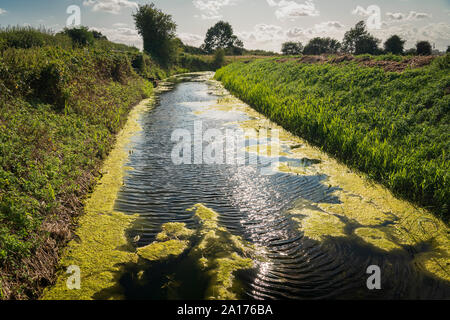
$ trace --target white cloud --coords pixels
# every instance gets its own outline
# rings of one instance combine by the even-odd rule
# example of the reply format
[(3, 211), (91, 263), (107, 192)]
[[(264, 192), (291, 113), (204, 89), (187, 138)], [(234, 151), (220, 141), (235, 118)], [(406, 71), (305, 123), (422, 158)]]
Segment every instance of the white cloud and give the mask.
[(415, 12), (416, 11), (411, 11), (408, 16), (407, 19), (408, 20), (416, 20), (430, 18), (433, 16), (431, 14)]
[(110, 13), (115, 14), (119, 14), (120, 10), (123, 8), (138, 8), (138, 7), (137, 3), (132, 1), (126, 0), (84, 0), (83, 3), (84, 6), (91, 6), (93, 7), (92, 11), (101, 11)]
[(247, 41), (255, 43), (261, 43), (269, 41), (277, 40), (281, 40), (285, 38), (285, 34), (282, 27), (274, 25), (262, 24), (258, 24), (254, 26), (252, 31), (238, 33), (238, 37), (242, 39), (244, 42)]
[(107, 37), (109, 41), (126, 44), (130, 46), (134, 46), (142, 50), (143, 44), (142, 39), (138, 34), (137, 30), (127, 27), (107, 28), (101, 27), (103, 28), (92, 27), (91, 30), (95, 30), (100, 32)]
[(416, 11), (410, 11), (409, 15), (398, 12), (397, 13), (387, 12), (386, 15), (390, 21), (400, 21), (404, 20), (411, 21), (424, 19), (429, 18), (433, 17), (432, 16), (431, 14), (415, 12)]
[(203, 43), (204, 39), (204, 37), (196, 34), (186, 33), (179, 33), (178, 36), (182, 41), (185, 44), (198, 47)]
[(0, 15), (2, 15), (6, 13), (7, 13), (7, 11), (1, 8), (0, 9)]
[(370, 32), (383, 41), (395, 34), (406, 40), (405, 48), (415, 47), (416, 42), (423, 40), (429, 41), (431, 44), (435, 44), (437, 49), (444, 50), (448, 47), (448, 39), (450, 39), (450, 24), (441, 22), (442, 23), (432, 23), (422, 27), (418, 27), (410, 23), (391, 25), (381, 30), (373, 30)]
[(282, 27), (274, 25), (264, 24), (258, 24), (250, 31), (239, 32), (235, 34), (243, 41), (246, 48), (251, 49), (258, 49), (274, 51), (280, 51), (282, 42), (286, 41), (286, 36), (285, 32)]
[(114, 23), (113, 26), (116, 27), (126, 27), (129, 25), (125, 23)]
[(358, 15), (364, 17), (369, 17), (371, 15), (371, 11), (367, 10), (364, 8), (360, 6), (357, 6), (352, 12), (353, 15)]
[(315, 37), (330, 37), (338, 39), (342, 38), (345, 31), (345, 26), (337, 21), (328, 21), (317, 24), (310, 28), (301, 28), (297, 27), (285, 30), (281, 27), (276, 25), (262, 24), (255, 25), (252, 31), (242, 32), (237, 33), (238, 37), (243, 40), (246, 48), (253, 49), (261, 49), (275, 51), (279, 52), (281, 48), (281, 43), (288, 41), (299, 41), (306, 45), (309, 40)]
[(238, 0), (193, 0), (193, 5), (198, 9), (203, 12), (200, 17), (205, 20), (214, 20), (222, 18), (220, 11), (223, 7), (235, 5), (237, 1)]
[(310, 28), (294, 28), (290, 29), (286, 32), (287, 38), (295, 38), (295, 39), (306, 43), (311, 39), (315, 37), (330, 37), (338, 39), (342, 37), (344, 32), (344, 25), (337, 21), (328, 21), (317, 24)]
[(274, 0), (266, 0), (269, 6), (277, 8), (275, 12), (276, 17), (281, 20), (289, 19), (293, 20), (299, 17), (306, 16), (319, 16), (319, 12), (316, 8), (314, 2), (310, 1), (306, 1), (305, 3), (300, 3), (293, 1), (281, 0), (277, 2)]
[(399, 20), (399, 21), (404, 19), (405, 17), (403, 13), (395, 13), (387, 12), (386, 15), (387, 16), (389, 20)]

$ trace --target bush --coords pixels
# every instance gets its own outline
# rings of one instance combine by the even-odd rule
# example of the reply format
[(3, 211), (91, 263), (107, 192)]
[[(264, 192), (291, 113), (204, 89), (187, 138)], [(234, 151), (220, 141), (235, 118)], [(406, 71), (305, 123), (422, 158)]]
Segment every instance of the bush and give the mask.
[(406, 41), (401, 39), (398, 35), (393, 35), (389, 39), (388, 38), (384, 44), (385, 51), (388, 53), (393, 53), (391, 54), (399, 55), (403, 54), (404, 49), (404, 45)]
[(67, 47), (69, 42), (67, 38), (61, 37), (55, 37), (51, 31), (42, 28), (40, 29), (35, 29), (31, 27), (23, 27), (17, 26), (15, 27), (8, 27), (0, 30), (0, 51), (4, 50), (7, 48), (18, 48), (27, 49), (35, 47), (56, 46)]
[(306, 55), (313, 55), (330, 54), (334, 54), (338, 52), (341, 46), (341, 44), (337, 40), (330, 38), (323, 38), (317, 37), (310, 40), (310, 41), (304, 49), (303, 52)]
[(282, 48), (281, 50), (284, 56), (285, 55), (298, 55), (302, 54), (303, 50), (303, 46), (301, 42), (286, 42), (282, 44)]
[(0, 52), (4, 51), (7, 47), (7, 43), (6, 39), (0, 38)]
[(431, 44), (427, 41), (421, 41), (416, 44), (416, 53), (419, 55), (431, 55), (432, 53), (432, 49)]
[(189, 70), (194, 71), (210, 71), (215, 69), (216, 68), (213, 64), (213, 61), (209, 56), (199, 55), (182, 54), (179, 61), (181, 66), (182, 67)]
[(220, 69), (225, 63), (225, 50), (223, 49), (217, 49), (214, 55), (213, 61), (213, 65), (216, 69)]
[(72, 39), (73, 45), (75, 47), (81, 47), (92, 46), (94, 43), (94, 37), (93, 33), (86, 27), (82, 26), (81, 27), (69, 28), (65, 28), (62, 32), (62, 34), (66, 35)]

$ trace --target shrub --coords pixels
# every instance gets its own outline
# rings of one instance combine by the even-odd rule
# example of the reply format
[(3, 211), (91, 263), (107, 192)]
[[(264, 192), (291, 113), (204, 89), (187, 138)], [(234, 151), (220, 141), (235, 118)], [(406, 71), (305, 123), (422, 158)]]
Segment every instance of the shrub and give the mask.
[(401, 39), (398, 35), (393, 35), (389, 39), (388, 38), (384, 44), (385, 51), (388, 53), (399, 55), (403, 54), (404, 49), (404, 45), (406, 41)]
[(286, 42), (282, 44), (282, 48), (281, 50), (284, 56), (285, 55), (298, 55), (302, 54), (303, 50), (303, 46), (301, 42)]
[(431, 55), (432, 53), (432, 49), (431, 44), (427, 41), (421, 41), (416, 44), (416, 53), (419, 55)]
[(217, 69), (221, 68), (225, 63), (225, 50), (223, 49), (217, 49), (214, 55), (213, 62), (213, 66)]
[(18, 26), (14, 27), (9, 27), (0, 29), (0, 51), (1, 51), (7, 48), (18, 48), (27, 49), (35, 47), (52, 46), (60, 46), (64, 47), (68, 44), (67, 40), (62, 37), (55, 37), (51, 31), (43, 28), (39, 29), (35, 29), (31, 27), (23, 27)]

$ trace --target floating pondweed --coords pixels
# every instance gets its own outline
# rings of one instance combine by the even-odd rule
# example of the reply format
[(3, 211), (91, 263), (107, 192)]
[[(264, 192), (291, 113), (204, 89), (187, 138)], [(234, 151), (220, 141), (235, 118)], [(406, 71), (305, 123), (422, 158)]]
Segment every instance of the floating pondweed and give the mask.
[(162, 232), (157, 235), (157, 240), (161, 241), (165, 241), (173, 239), (179, 240), (182, 239), (186, 239), (192, 236), (192, 235), (196, 232), (187, 228), (185, 223), (172, 222), (174, 223), (167, 223), (162, 226)]
[(189, 241), (183, 240), (167, 240), (169, 241), (158, 242), (154, 242), (147, 246), (137, 249), (137, 253), (140, 257), (150, 261), (158, 261), (166, 259), (172, 256), (178, 256), (184, 252), (189, 246)]
[(196, 216), (199, 218), (201, 225), (199, 232), (200, 238), (198, 245), (193, 248), (190, 255), (198, 260), (200, 267), (209, 274), (211, 278), (205, 298), (222, 300), (233, 299), (239, 299), (242, 295), (242, 289), (240, 283), (235, 277), (235, 273), (240, 270), (253, 269), (255, 265), (251, 257), (255, 258), (254, 249), (251, 245), (243, 241), (241, 237), (233, 235), (224, 228), (218, 226), (218, 214), (214, 211), (201, 204), (198, 204), (189, 210), (196, 210)]
[(162, 226), (162, 231), (155, 237), (158, 240), (147, 246), (137, 249), (137, 253), (140, 257), (150, 261), (159, 261), (167, 259), (171, 257), (176, 257), (182, 254), (190, 246), (190, 241), (185, 239), (190, 239), (196, 231), (188, 229), (184, 223), (167, 223)]

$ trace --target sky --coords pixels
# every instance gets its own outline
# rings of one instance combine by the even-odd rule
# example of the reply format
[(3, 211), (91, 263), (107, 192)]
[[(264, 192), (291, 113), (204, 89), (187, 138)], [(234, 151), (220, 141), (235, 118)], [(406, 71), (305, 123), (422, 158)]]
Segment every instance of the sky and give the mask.
[[(77, 22), (102, 32), (111, 40), (142, 48), (142, 41), (134, 27), (132, 15), (139, 5), (154, 2), (158, 8), (171, 15), (178, 26), (177, 33), (184, 43), (197, 46), (202, 45), (207, 29), (220, 20), (230, 22), (236, 35), (242, 40), (248, 49), (261, 49), (279, 52), (284, 41), (299, 41), (305, 44), (314, 37), (330, 37), (341, 40), (346, 32), (360, 20), (366, 21), (372, 34), (383, 41), (393, 34), (397, 34), (407, 41), (405, 47), (412, 48), (418, 40), (429, 40), (438, 50), (445, 50), (450, 44), (450, 0), (269, 0), (120, 0), (0, 0), (0, 26), (17, 25), (44, 26), (57, 32), (70, 23)], [(77, 9), (73, 10), (74, 6), (79, 7), (79, 21), (73, 18), (77, 13)]]

